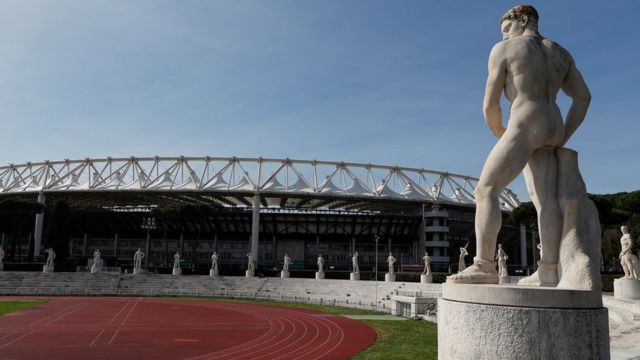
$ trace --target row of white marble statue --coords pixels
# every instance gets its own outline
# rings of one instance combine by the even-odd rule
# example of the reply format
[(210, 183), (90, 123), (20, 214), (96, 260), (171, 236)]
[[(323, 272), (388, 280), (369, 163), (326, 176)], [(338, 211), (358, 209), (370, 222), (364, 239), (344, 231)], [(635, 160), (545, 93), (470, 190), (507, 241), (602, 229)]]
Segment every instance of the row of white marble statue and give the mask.
[[(640, 280), (640, 262), (637, 256), (632, 253), (633, 241), (626, 225), (621, 227), (622, 236), (620, 240), (621, 246), (621, 251), (619, 255), (620, 262), (624, 272), (624, 279), (631, 279)], [(500, 277), (508, 276), (506, 263), (508, 256), (499, 243), (497, 252), (494, 258), (497, 262), (498, 268), (498, 273)], [(53, 270), (54, 262), (57, 253), (51, 248), (44, 250), (47, 254), (46, 262), (43, 268), (43, 272), (49, 272)], [(146, 255), (139, 248), (135, 253), (133, 258), (134, 262), (134, 272), (142, 270), (142, 261)], [(101, 256), (100, 249), (94, 250), (93, 263), (91, 272), (99, 272), (103, 263)], [(464, 271), (466, 267), (465, 262), (465, 258), (468, 254), (467, 248), (468, 244), (460, 248), (459, 265), (458, 273)], [(431, 258), (426, 251), (423, 257), (424, 265), (422, 275), (431, 275), (430, 263)], [(218, 274), (218, 256), (215, 251), (211, 257), (211, 271)], [(390, 251), (387, 261), (389, 270), (389, 274), (394, 274), (394, 265), (396, 260)], [(353, 273), (359, 273), (358, 252), (356, 251), (352, 257)], [(180, 253), (176, 252), (174, 259), (173, 269), (180, 273)], [(292, 259), (285, 253), (282, 272), (289, 272), (289, 266)], [(320, 253), (317, 260), (318, 272), (324, 273), (324, 259)], [(247, 253), (248, 265), (247, 271), (254, 273), (252, 253)], [(0, 247), (0, 271), (3, 267), (3, 261), (5, 254), (4, 250)]]

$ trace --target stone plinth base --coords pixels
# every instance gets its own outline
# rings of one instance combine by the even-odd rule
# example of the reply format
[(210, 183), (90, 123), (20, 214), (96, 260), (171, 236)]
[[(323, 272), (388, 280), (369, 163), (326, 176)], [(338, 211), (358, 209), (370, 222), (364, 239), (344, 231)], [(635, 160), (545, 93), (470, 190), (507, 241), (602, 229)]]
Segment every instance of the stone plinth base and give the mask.
[(433, 278), (432, 274), (421, 274), (420, 279), (420, 281), (422, 284), (431, 283), (433, 282)]
[(385, 282), (395, 282), (396, 280), (396, 275), (394, 274), (386, 273), (385, 276)]
[[(544, 359), (610, 359), (608, 317), (608, 310), (602, 307), (601, 293), (596, 291), (574, 290), (506, 285), (481, 285), (443, 284), (442, 298), (438, 299), (438, 356), (439, 360), (514, 359), (523, 360)], [(486, 302), (494, 302), (499, 304), (491, 304)]]
[(509, 276), (500, 276), (499, 279), (499, 284), (508, 284), (510, 283)]
[(51, 266), (43, 265), (43, 273), (49, 273), (54, 272), (54, 267), (52, 264)]
[(140, 274), (144, 273), (144, 270), (141, 268), (134, 268), (133, 270), (133, 274), (136, 275), (136, 274)]
[(290, 273), (287, 271), (281, 271), (281, 278), (283, 279), (288, 278), (290, 277)]
[(98, 273), (102, 271), (102, 267), (98, 266), (92, 266), (90, 272), (93, 273)]
[(253, 277), (254, 275), (253, 271), (247, 270), (245, 272), (245, 277)]
[(360, 280), (360, 275), (359, 271), (358, 273), (351, 272), (353, 273), (350, 273), (350, 279), (351, 281), (355, 281)]
[(315, 279), (325, 279), (325, 273), (323, 272), (316, 272), (315, 275)]
[(622, 278), (618, 279), (614, 279), (614, 297), (616, 298), (629, 300), (636, 299), (640, 299), (640, 280), (638, 280), (627, 278)]
[(178, 276), (182, 275), (182, 272), (180, 268), (174, 268), (172, 272), (173, 277), (174, 276)]
[(219, 274), (219, 272), (217, 268), (215, 269), (210, 269), (210, 277), (217, 277)]

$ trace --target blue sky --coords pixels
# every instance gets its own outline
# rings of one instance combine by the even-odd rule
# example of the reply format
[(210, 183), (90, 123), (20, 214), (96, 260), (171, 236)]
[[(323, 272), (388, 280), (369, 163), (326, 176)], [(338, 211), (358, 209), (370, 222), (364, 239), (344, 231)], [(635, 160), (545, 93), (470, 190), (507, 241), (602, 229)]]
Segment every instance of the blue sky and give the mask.
[[(498, 18), (516, 2), (496, 1), (373, 1), (369, 0), (209, 1), (19, 1), (3, 1), (0, 22), (0, 164), (52, 159), (137, 155), (254, 156), (380, 163), (434, 169), (478, 176), (484, 161), (495, 141), (482, 119), (482, 103), (488, 52), (500, 38)], [(638, 114), (640, 71), (640, 31), (636, 22), (640, 1), (624, 0), (611, 2), (539, 1), (534, 3), (541, 15), (540, 32), (571, 51), (594, 96), (586, 120), (567, 146), (580, 152), (581, 169), (590, 193), (610, 193), (640, 189), (640, 125)], [(511, 186), (524, 200), (528, 199), (521, 177)], [(561, 105), (566, 113), (567, 99), (561, 99)]]

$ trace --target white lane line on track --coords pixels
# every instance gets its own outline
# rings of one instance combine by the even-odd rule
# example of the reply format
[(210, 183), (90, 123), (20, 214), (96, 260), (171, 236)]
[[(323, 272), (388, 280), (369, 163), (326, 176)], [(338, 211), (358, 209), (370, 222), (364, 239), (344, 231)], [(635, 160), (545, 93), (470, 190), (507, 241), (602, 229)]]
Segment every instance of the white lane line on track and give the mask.
[[(246, 311), (241, 311), (237, 309), (233, 310), (237, 312), (256, 316), (262, 319), (268, 323), (269, 327), (267, 331), (260, 336), (250, 341), (231, 347), (208, 353), (202, 354), (197, 356), (184, 359), (185, 360), (194, 360), (215, 358), (217, 356), (221, 355), (221, 353), (232, 351), (232, 353), (242, 350), (247, 346), (253, 343), (260, 341), (264, 338), (272, 337), (272, 331), (277, 331), (277, 327), (275, 330), (273, 325), (277, 322), (271, 318), (257, 313)], [(225, 308), (224, 304), (216, 304), (216, 307), (224, 309)], [(279, 322), (280, 328), (279, 335), (283, 330), (282, 322)], [(240, 350), (234, 350), (240, 348)], [(259, 347), (260, 343), (257, 344)]]
[[(302, 355), (294, 359), (307, 358), (308, 354), (312, 354), (323, 347), (328, 343), (332, 336), (332, 331), (331, 327), (327, 325), (323, 318), (315, 318), (315, 319), (320, 324), (325, 327), (328, 331), (328, 336), (325, 337), (323, 342), (316, 346), (310, 349), (305, 351)], [(320, 330), (318, 328), (318, 334), (320, 334)]]
[(61, 310), (46, 316), (35, 321), (29, 324), (28, 326), (32, 326), (40, 322), (57, 315), (65, 312), (72, 309), (78, 305), (72, 305), (70, 306), (65, 308)]
[(125, 317), (121, 323), (121, 326), (125, 325), (126, 322), (138, 304), (140, 302), (136, 302), (131, 308), (128, 313), (126, 317)]
[(326, 320), (325, 322), (324, 318), (318, 317), (314, 317), (314, 321), (315, 320), (319, 323), (326, 328), (327, 332), (328, 330), (328, 335), (324, 335), (327, 334), (327, 333), (322, 333), (324, 340), (323, 342), (316, 346), (310, 349), (304, 351), (302, 355), (297, 357), (296, 359), (303, 358), (308, 358), (306, 357), (310, 355), (308, 354), (312, 354), (315, 352), (319, 349), (323, 347), (331, 340), (333, 335), (333, 331), (331, 327), (327, 325)]
[(314, 360), (317, 359), (319, 359), (330, 353), (339, 346), (341, 345), (344, 339), (344, 332), (340, 326), (332, 321), (328, 320), (326, 320), (338, 328), (340, 336), (340, 339), (336, 345), (330, 349), (329, 349), (321, 355), (315, 358)]
[[(256, 344), (250, 347), (235, 351), (234, 353), (241, 353), (236, 355), (230, 357), (229, 358), (230, 354), (224, 354), (221, 358), (235, 359), (243, 357), (247, 357), (249, 355), (257, 353), (261, 353), (267, 349), (271, 348), (278, 345), (287, 340), (294, 335), (295, 327), (291, 321), (287, 318), (281, 315), (280, 317), (275, 319), (282, 323), (281, 319), (287, 322), (290, 326), (290, 328), (283, 325), (281, 331), (275, 336), (262, 342), (263, 343)], [(290, 332), (288, 336), (273, 344), (273, 340), (278, 338), (285, 330), (285, 329)], [(248, 352), (245, 350), (257, 347), (260, 346), (258, 349)], [(216, 358), (211, 358), (208, 360), (215, 359)], [(252, 357), (249, 358), (252, 359)]]
[(128, 305), (129, 307), (130, 302), (127, 302), (120, 310), (111, 320), (108, 324), (110, 326), (125, 309)]
[(0, 337), (0, 341), (1, 340), (18, 332), (19, 331), (13, 331), (9, 333), (4, 335), (5, 336)]
[(35, 330), (32, 330), (20, 336), (5, 344), (1, 346), (0, 345), (0, 349), (2, 349), (14, 343), (31, 334), (35, 332)]
[(100, 336), (104, 333), (105, 329), (101, 329), (103, 330), (101, 331), (100, 332), (94, 339), (90, 344), (89, 346), (93, 346)]
[(320, 322), (306, 313), (303, 318), (305, 321), (305, 323), (313, 325), (315, 328), (315, 336), (297, 348), (287, 354), (281, 356), (276, 359), (282, 359), (291, 358), (295, 359), (303, 356), (311, 351), (315, 350), (318, 347), (310, 348), (309, 350), (309, 346), (313, 344), (320, 336), (320, 329), (316, 322)]
[[(291, 321), (292, 327), (291, 335), (281, 341), (281, 342), (285, 342), (286, 346), (278, 348), (265, 354), (261, 353), (254, 357), (250, 357), (250, 359), (257, 359), (261, 358), (274, 359), (274, 356), (278, 356), (278, 353), (283, 351), (285, 349), (289, 348), (299, 342), (303, 340), (308, 330), (304, 322), (299, 319), (297, 315), (288, 315), (287, 317), (296, 322), (302, 324), (304, 328), (304, 332), (300, 335), (295, 334), (299, 328), (297, 324), (295, 325)], [(297, 340), (292, 342), (286, 343), (286, 340), (293, 336), (297, 336)], [(292, 352), (290, 351), (279, 356), (290, 354)], [(268, 347), (273, 347), (272, 345)], [(240, 356), (245, 356), (244, 354)]]
[(115, 339), (118, 334), (120, 330), (121, 329), (117, 329), (112, 337), (109, 342), (108, 345), (111, 345)]
[[(305, 340), (305, 338), (309, 332), (309, 328), (307, 325), (308, 321), (308, 317), (304, 314), (300, 314), (290, 315), (299, 323), (303, 325), (304, 331), (301, 335), (299, 335), (297, 340), (290, 343), (286, 346), (282, 348), (278, 349), (278, 352), (291, 347), (293, 348), (286, 352), (279, 355), (272, 352), (273, 356), (278, 356), (276, 357), (271, 357), (271, 359), (282, 359), (293, 356), (302, 349), (309, 345), (309, 340)], [(265, 355), (260, 355), (261, 358)]]
[[(306, 345), (309, 346), (309, 344), (313, 344), (320, 336), (320, 328), (317, 324), (318, 321), (314, 319), (314, 321), (310, 322), (315, 328), (315, 335), (311, 340), (310, 339)], [(291, 354), (291, 356), (297, 356), (297, 357), (293, 359), (297, 359), (306, 354), (309, 353), (317, 348), (318, 347), (313, 347), (315, 348), (307, 349), (302, 348), (304, 349), (298, 351), (298, 354)]]
[(69, 311), (64, 313), (57, 317), (45, 323), (44, 326), (50, 326), (55, 322), (70, 314), (79, 310), (87, 306), (87, 304), (77, 304), (75, 308)]

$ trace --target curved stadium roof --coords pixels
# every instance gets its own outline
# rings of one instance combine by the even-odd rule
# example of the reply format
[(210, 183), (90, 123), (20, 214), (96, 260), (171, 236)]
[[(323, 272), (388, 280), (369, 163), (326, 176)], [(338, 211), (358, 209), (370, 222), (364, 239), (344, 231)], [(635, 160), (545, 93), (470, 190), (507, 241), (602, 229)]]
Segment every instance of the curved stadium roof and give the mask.
[[(262, 206), (288, 208), (311, 209), (318, 208), (371, 211), (394, 211), (419, 207), (423, 204), (439, 204), (463, 207), (475, 207), (474, 192), (478, 179), (469, 176), (424, 169), (382, 165), (324, 161), (263, 158), (211, 157), (132, 157), (126, 158), (110, 158), (33, 162), (0, 166), (0, 198), (34, 197), (43, 192), (49, 198), (65, 198), (76, 204), (92, 206), (154, 206), (172, 204), (203, 204), (222, 207), (251, 206), (254, 194), (261, 194)], [(508, 189), (501, 194), (500, 199), (503, 210), (510, 211), (520, 204), (514, 193)]]

